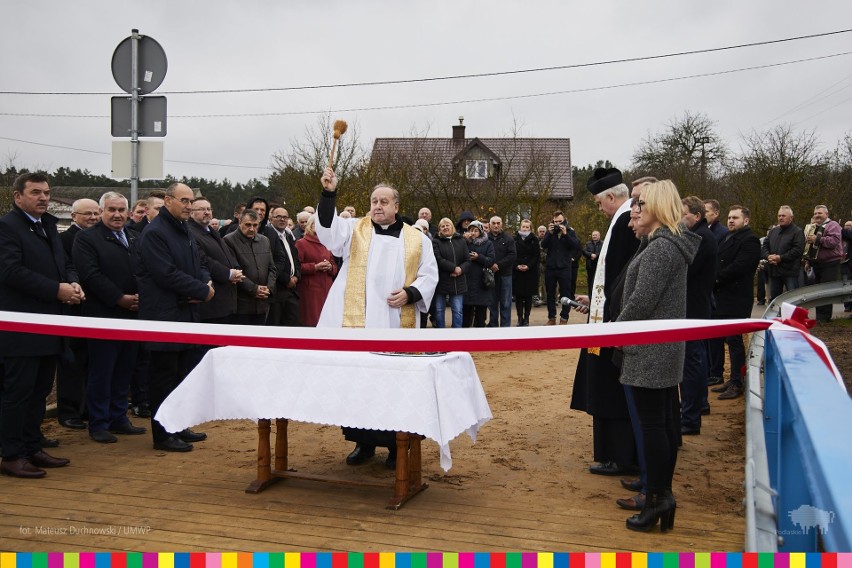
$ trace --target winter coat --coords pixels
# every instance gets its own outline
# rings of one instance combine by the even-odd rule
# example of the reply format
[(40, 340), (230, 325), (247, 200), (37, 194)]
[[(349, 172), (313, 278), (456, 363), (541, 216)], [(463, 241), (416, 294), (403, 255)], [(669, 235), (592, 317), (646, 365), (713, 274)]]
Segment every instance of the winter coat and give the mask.
[(515, 242), (512, 236), (505, 232), (501, 232), (496, 235), (489, 233), (488, 236), (494, 246), (495, 260), (499, 270), (495, 272), (495, 276), (500, 277), (511, 277), (516, 262), (517, 256)]
[[(530, 297), (538, 293), (539, 279), (539, 269), (540, 247), (538, 238), (534, 233), (530, 233), (527, 237), (523, 237), (517, 232), (514, 237), (516, 253), (516, 259), (513, 272), (513, 283), (512, 288), (513, 294), (517, 297)], [(517, 269), (518, 265), (527, 265), (528, 271), (520, 271)]]
[(541, 247), (547, 252), (546, 265), (546, 270), (554, 270), (573, 269), (573, 260), (582, 254), (582, 248), (574, 230), (569, 227), (564, 235), (556, 231), (547, 231), (541, 243)]
[(750, 317), (754, 299), (754, 277), (760, 257), (760, 242), (748, 225), (741, 229), (728, 234), (719, 245), (716, 281), (714, 287), (715, 308), (714, 318), (735, 318)]
[[(687, 278), (688, 265), (693, 261), (701, 240), (699, 236), (689, 231), (684, 231), (679, 235), (673, 233), (666, 227), (661, 227), (650, 236), (647, 247), (640, 251), (630, 263), (625, 274), (622, 309), (616, 321), (633, 321), (684, 318), (686, 313)], [(620, 380), (622, 384), (638, 387), (660, 389), (678, 385), (682, 380), (685, 349), (685, 341), (640, 345), (627, 345), (622, 348), (624, 356)]]
[[(305, 235), (295, 243), (301, 267), (302, 277), (297, 286), (299, 298), (300, 321), (303, 326), (310, 327), (316, 326), (329, 291), (338, 272), (338, 266), (329, 250), (320, 242), (315, 233), (310, 233)], [(331, 271), (316, 271), (316, 263), (326, 260), (332, 264)]]
[[(453, 295), (464, 294), (468, 289), (467, 273), (472, 269), (467, 242), (459, 233), (455, 233), (450, 237), (439, 236), (433, 239), (433, 248), (438, 268), (439, 278), (435, 294)], [(451, 276), (457, 266), (462, 269), (462, 274), (458, 276)]]
[(471, 260), (470, 265), (470, 269), (467, 274), (467, 291), (464, 296), (464, 305), (470, 305), (483, 306), (490, 305), (492, 300), (493, 290), (483, 287), (482, 268), (489, 267), (494, 263), (494, 248), (492, 243), (485, 234), (477, 239), (467, 242), (469, 252), (477, 252), (479, 256), (476, 260)]
[[(181, 222), (170, 214), (167, 208), (163, 207), (156, 218), (148, 224), (137, 241), (138, 265), (137, 280), (139, 288), (139, 319), (173, 322), (200, 322), (199, 304), (189, 301), (205, 302), (209, 292), (207, 283), (211, 281), (210, 273), (203, 264), (198, 244), (185, 222)], [(158, 351), (181, 351), (194, 348), (192, 344), (168, 343), (148, 343), (148, 349)]]
[(211, 301), (203, 303), (199, 306), (201, 321), (225, 318), (237, 312), (237, 286), (230, 282), (230, 271), (237, 268), (238, 264), (230, 248), (224, 242), (219, 232), (212, 230), (208, 231), (194, 220), (190, 219), (188, 224), (205, 256), (207, 266), (213, 282), (215, 294)]
[(269, 300), (256, 298), (257, 287), (262, 285), (268, 287), (271, 295), (275, 295), (277, 275), (277, 268), (273, 260), (272, 247), (268, 238), (261, 234), (257, 234), (251, 239), (246, 238), (239, 230), (226, 235), (223, 240), (231, 249), (244, 274), (244, 280), (237, 285), (238, 290), (237, 303), (237, 314), (246, 315), (256, 315), (268, 313), (269, 305)]
[(689, 266), (687, 278), (687, 308), (686, 317), (693, 319), (711, 319), (713, 310), (713, 286), (716, 278), (718, 243), (715, 237), (706, 225), (706, 220), (702, 218), (690, 229), (693, 233), (702, 238), (693, 261)]
[(769, 254), (778, 254), (781, 258), (780, 263), (776, 265), (767, 263), (766, 267), (769, 277), (784, 277), (797, 276), (801, 270), (801, 262), (805, 244), (805, 239), (803, 230), (792, 223), (784, 227), (779, 225), (771, 229), (761, 245), (761, 258), (766, 259)]

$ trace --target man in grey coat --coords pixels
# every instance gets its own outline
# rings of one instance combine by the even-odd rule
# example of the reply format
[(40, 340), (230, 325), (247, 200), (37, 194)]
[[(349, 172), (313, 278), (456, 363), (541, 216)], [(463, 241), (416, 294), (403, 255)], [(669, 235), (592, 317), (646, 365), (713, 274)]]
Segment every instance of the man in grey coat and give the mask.
[(273, 258), (271, 244), (267, 237), (257, 233), (261, 218), (253, 209), (246, 209), (241, 216), (238, 229), (225, 237), (224, 241), (231, 249), (243, 271), (244, 278), (238, 285), (237, 311), (234, 317), (234, 323), (249, 325), (264, 325), (269, 307), (269, 299), (275, 291), (277, 271)]

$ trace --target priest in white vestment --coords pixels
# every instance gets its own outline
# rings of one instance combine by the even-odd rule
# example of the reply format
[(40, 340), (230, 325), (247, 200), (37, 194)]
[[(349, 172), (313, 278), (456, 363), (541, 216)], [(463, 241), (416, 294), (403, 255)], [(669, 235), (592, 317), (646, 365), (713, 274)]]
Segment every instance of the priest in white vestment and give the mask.
[[(419, 230), (403, 223), (399, 215), (399, 192), (388, 185), (379, 185), (372, 191), (368, 217), (343, 219), (337, 215), (336, 197), (337, 178), (331, 168), (326, 168), (321, 179), (324, 188), (317, 210), (316, 234), (320, 241), (333, 255), (343, 259), (343, 264), (327, 296), (317, 327), (371, 327), (380, 328), (419, 327), (420, 313), (427, 313), (439, 278), (431, 240)], [(347, 464), (354, 465), (364, 463), (374, 455), (376, 446), (385, 446), (390, 450), (386, 465), (395, 468), (395, 432), (343, 429), (347, 439), (356, 442), (356, 448), (347, 458)]]

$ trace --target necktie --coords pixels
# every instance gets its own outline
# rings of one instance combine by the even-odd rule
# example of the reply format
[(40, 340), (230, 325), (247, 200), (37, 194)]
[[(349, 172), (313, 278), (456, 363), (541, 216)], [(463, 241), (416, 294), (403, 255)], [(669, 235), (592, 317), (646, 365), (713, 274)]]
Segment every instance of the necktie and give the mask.
[(116, 237), (119, 241), (125, 248), (129, 248), (129, 246), (126, 238), (123, 231), (115, 231), (114, 233)]
[(286, 233), (286, 231), (284, 232), (278, 233), (282, 240), (284, 248), (290, 262), (290, 277), (292, 278), (295, 273), (295, 269), (293, 257), (290, 248)]
[(39, 219), (35, 224), (36, 230), (39, 235), (43, 237), (47, 236), (42, 223)]

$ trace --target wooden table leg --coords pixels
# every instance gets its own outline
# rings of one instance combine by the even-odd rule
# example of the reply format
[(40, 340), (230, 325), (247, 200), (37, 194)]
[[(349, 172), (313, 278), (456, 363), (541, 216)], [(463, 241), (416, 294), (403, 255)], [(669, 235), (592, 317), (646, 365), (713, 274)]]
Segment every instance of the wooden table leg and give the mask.
[(410, 435), (410, 445), (409, 468), (410, 475), (409, 480), (409, 485), (411, 491), (421, 486), (422, 481), (421, 476), (421, 442), (422, 436), (416, 435)]
[(257, 462), (257, 479), (251, 483), (245, 491), (248, 493), (258, 493), (262, 491), (270, 485), (278, 481), (278, 478), (272, 477), (271, 468), (270, 425), (270, 419), (260, 419), (258, 422), (258, 439)]
[(287, 471), (288, 467), (288, 420), (280, 418), (276, 420), (276, 431), (275, 452), (274, 469), (278, 471)]
[(403, 432), (396, 432), (396, 438), (397, 454), (394, 496), (390, 499), (386, 508), (397, 510), (407, 501), (429, 486), (421, 483), (421, 473), (420, 436)]

